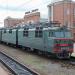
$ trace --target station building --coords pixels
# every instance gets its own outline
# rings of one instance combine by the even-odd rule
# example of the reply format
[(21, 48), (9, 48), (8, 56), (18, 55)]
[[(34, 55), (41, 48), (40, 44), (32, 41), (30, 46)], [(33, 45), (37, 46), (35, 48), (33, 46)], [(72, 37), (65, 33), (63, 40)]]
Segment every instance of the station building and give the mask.
[(40, 12), (26, 12), (24, 16), (24, 22), (25, 24), (30, 23), (36, 23), (40, 22)]
[(23, 19), (16, 18), (6, 17), (8, 18), (4, 19), (4, 27), (8, 27), (8, 28), (17, 26), (18, 25), (23, 22)]
[(62, 1), (57, 0), (57, 1), (52, 3), (48, 5), (48, 9), (49, 21), (56, 21), (60, 23), (62, 25), (66, 25), (66, 26), (71, 28), (74, 27), (75, 27), (75, 2), (71, 0), (60, 0)]
[(40, 22), (47, 22), (48, 20), (49, 19), (41, 18), (41, 13), (37, 10), (39, 9), (34, 9), (36, 10), (32, 10), (30, 13), (30, 11), (26, 12), (25, 13), (24, 17), (21, 19), (8, 17), (4, 20), (4, 27), (12, 27), (20, 25), (23, 25), (31, 23), (36, 24)]
[(74, 40), (75, 38), (75, 1), (69, 0), (56, 0), (56, 1), (51, 3), (51, 4), (48, 5), (48, 14), (49, 18), (48, 16), (49, 20), (50, 21), (59, 22), (61, 27), (62, 26), (64, 25), (70, 29), (71, 29), (73, 36)]
[(46, 18), (42, 18), (42, 16), (41, 12), (37, 11), (37, 9), (35, 10), (30, 11), (32, 12), (26, 12), (24, 16), (24, 22), (25, 24), (30, 23), (36, 24), (40, 22), (48, 22), (48, 19)]

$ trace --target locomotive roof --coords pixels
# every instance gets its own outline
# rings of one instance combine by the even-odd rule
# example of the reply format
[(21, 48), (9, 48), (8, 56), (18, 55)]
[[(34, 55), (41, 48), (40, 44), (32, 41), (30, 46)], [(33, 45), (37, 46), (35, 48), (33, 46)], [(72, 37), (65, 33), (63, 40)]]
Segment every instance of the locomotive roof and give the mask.
[[(65, 27), (42, 27), (42, 30), (69, 30)], [(37, 29), (38, 28), (28, 28), (29, 31), (33, 31)], [(19, 30), (24, 30), (24, 28), (20, 28)], [(39, 28), (39, 30), (40, 30), (40, 29)]]
[(39, 26), (35, 27), (27, 27), (15, 28), (3, 28), (7, 30), (12, 29), (12, 30), (17, 29), (21, 29), (19, 30), (24, 29), (34, 30), (38, 28), (42, 28), (44, 30), (67, 30), (67, 27), (63, 26), (64, 27), (48, 27)]
[[(11, 28), (1, 28), (4, 29), (8, 29), (6, 30), (13, 29), (27, 29), (32, 30), (37, 29), (50, 30), (55, 30), (62, 29), (66, 29), (68, 28), (64, 26), (60, 27), (59, 23), (55, 22), (52, 22), (48, 23), (43, 23), (31, 24), (19, 26)], [(58, 27), (55, 27), (56, 26)]]

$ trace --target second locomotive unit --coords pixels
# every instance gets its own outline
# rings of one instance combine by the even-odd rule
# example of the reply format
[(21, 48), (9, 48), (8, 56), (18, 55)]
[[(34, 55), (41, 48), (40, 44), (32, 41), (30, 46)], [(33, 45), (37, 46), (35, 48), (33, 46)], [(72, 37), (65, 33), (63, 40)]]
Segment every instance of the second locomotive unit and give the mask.
[(69, 58), (71, 55), (73, 51), (73, 43), (72, 38), (73, 38), (71, 33), (69, 29), (65, 27), (45, 27), (41, 25), (41, 26), (32, 27), (26, 26), (18, 28), (14, 28), (8, 29), (10, 28), (5, 28), (0, 30), (0, 39), (1, 41), (6, 43), (11, 44), (18, 46), (22, 46), (27, 48), (33, 51), (35, 51), (39, 53), (44, 53), (49, 55), (50, 54), (56, 55), (58, 58)]

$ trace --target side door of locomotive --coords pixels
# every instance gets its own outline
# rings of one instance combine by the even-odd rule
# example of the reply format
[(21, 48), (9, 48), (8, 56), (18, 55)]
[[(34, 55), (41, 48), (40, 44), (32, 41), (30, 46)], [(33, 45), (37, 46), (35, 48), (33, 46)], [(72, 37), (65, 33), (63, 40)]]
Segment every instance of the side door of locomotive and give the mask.
[(44, 51), (47, 51), (48, 49), (48, 30), (43, 30), (43, 39), (44, 47)]
[(53, 30), (47, 30), (47, 34), (46, 35), (48, 36), (45, 36), (46, 44), (46, 45), (47, 49), (46, 47), (47, 52), (53, 52), (54, 42), (55, 35), (55, 31)]

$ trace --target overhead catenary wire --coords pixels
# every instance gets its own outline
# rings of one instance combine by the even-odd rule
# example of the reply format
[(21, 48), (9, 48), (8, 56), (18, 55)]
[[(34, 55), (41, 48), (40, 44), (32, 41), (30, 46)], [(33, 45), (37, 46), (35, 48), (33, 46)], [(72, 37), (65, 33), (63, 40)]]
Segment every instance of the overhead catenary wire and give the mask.
[[(40, 8), (44, 6), (46, 6), (51, 2), (49, 1), (45, 1), (47, 2), (43, 1), (37, 5), (33, 6), (35, 7), (29, 6), (28, 7), (26, 6), (34, 0), (29, 0), (17, 6), (9, 6), (9, 5), (8, 1), (10, 0), (6, 0), (6, 6), (4, 6), (0, 5), (0, 9), (5, 10), (9, 11), (7, 10), (11, 11), (15, 11), (19, 10), (20, 11), (24, 11), (28, 10), (29, 7), (36, 8), (39, 8), (40, 7)], [(29, 10), (30, 10), (30, 9), (29, 8)], [(39, 6), (39, 7), (38, 7), (38, 6)]]
[[(35, 6), (33, 7), (33, 10), (34, 8), (38, 8), (39, 9), (39, 7), (42, 7), (42, 6), (47, 6), (48, 4), (51, 3), (49, 0), (48, 1), (46, 1), (46, 3), (42, 0), (42, 3), (39, 3), (38, 6)], [(16, 7), (16, 8), (24, 8), (25, 7), (27, 9), (28, 7), (26, 7), (27, 4), (31, 3), (32, 0), (30, 0)], [(40, 6), (38, 7), (38, 6)]]
[(17, 8), (23, 8), (21, 7), (25, 6), (31, 2), (33, 0), (29, 0), (25, 2), (16, 7)]

